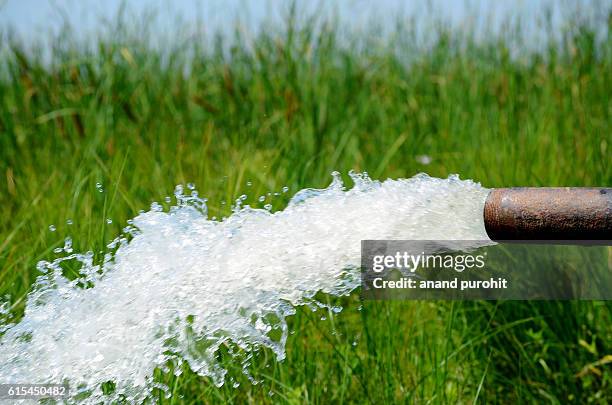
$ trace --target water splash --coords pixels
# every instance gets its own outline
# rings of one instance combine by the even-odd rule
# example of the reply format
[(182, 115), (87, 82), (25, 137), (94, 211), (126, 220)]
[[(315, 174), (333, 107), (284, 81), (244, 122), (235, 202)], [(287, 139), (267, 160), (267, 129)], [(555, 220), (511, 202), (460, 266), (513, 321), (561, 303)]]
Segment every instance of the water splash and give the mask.
[[(355, 186), (347, 190), (336, 172), (332, 182), (326, 189), (305, 189), (297, 192), (284, 210), (275, 212), (243, 206), (244, 197), (239, 198), (232, 215), (221, 221), (208, 219), (205, 199), (200, 199), (190, 183), (190, 196), (184, 195), (182, 185), (175, 190), (177, 205), (166, 212), (156, 203), (129, 222), (124, 234), (111, 243), (102, 263), (95, 263), (93, 252), (72, 253), (72, 241), (67, 239), (64, 250), (68, 255), (51, 262), (41, 261), (37, 268), (45, 274), (38, 278), (28, 297), (25, 313), (20, 322), (0, 328), (0, 382), (70, 383), (72, 393), (87, 392), (86, 402), (111, 401), (121, 394), (131, 401), (142, 401), (157, 385), (152, 379), (154, 368), (187, 363), (194, 372), (211, 378), (216, 385), (224, 384), (226, 372), (214, 358), (220, 347), (229, 344), (247, 353), (262, 347), (272, 349), (279, 360), (284, 358), (288, 331), (286, 318), (295, 313), (295, 306), (312, 303), (317, 292), (339, 295), (350, 294), (359, 284), (360, 240), (365, 239), (487, 239), (481, 214), (487, 190), (472, 181), (461, 181), (456, 175), (443, 180), (420, 174), (410, 179), (372, 181), (364, 174), (351, 174)], [(70, 260), (81, 264), (80, 278), (71, 281), (62, 275), (62, 265)], [(111, 380), (116, 384), (114, 395), (102, 394), (101, 383)]]

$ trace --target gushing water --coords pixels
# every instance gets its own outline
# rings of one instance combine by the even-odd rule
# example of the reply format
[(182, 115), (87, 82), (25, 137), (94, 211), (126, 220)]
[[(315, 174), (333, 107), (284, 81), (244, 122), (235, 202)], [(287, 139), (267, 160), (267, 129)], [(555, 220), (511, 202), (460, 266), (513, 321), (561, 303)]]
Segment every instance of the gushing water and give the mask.
[[(125, 234), (112, 243), (103, 263), (95, 263), (93, 253), (72, 254), (72, 240), (66, 239), (65, 257), (37, 265), (42, 272), (29, 295), (24, 316), (19, 323), (0, 326), (0, 382), (70, 383), (72, 393), (89, 393), (86, 402), (110, 401), (121, 393), (129, 400), (139, 401), (148, 396), (155, 385), (152, 377), (155, 367), (166, 369), (171, 363), (178, 374), (184, 362), (195, 372), (219, 385), (224, 383), (226, 372), (215, 358), (219, 348), (225, 344), (243, 353), (265, 347), (273, 350), (279, 360), (284, 358), (288, 330), (286, 318), (295, 313), (295, 306), (315, 303), (313, 296), (319, 292), (337, 295), (348, 294), (359, 285), (360, 241), (364, 239), (450, 239), (487, 240), (481, 213), (488, 190), (471, 181), (461, 181), (456, 175), (443, 180), (420, 174), (410, 179), (372, 181), (365, 175), (351, 174), (354, 186), (347, 190), (336, 173), (332, 183), (325, 190), (305, 189), (296, 193), (284, 210), (275, 212), (243, 206), (243, 198), (239, 199), (232, 215), (220, 221), (207, 218), (205, 201), (193, 190), (188, 197), (179, 186), (176, 192), (177, 205), (165, 213), (159, 204), (131, 220)], [(63, 276), (61, 265), (69, 260), (81, 262), (81, 277), (71, 281)], [(113, 396), (103, 395), (100, 384), (110, 380), (117, 385)]]

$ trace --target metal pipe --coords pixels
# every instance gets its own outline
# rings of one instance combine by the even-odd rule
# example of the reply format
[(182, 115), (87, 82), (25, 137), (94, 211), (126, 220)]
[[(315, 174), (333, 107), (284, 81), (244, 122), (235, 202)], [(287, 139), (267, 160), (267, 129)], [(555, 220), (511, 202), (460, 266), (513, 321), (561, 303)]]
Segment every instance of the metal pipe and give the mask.
[(484, 209), (484, 221), (486, 230), (490, 238), (495, 241), (543, 241), (556, 242), (571, 241), (598, 244), (611, 244), (612, 236), (612, 188), (551, 188), (521, 187), (519, 188), (510, 188), (492, 189), (487, 198)]

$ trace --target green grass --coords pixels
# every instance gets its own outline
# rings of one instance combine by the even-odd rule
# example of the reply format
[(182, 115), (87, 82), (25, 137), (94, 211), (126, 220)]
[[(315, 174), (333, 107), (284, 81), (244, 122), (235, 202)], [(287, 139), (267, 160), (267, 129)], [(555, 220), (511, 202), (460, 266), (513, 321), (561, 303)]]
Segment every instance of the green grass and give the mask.
[[(550, 46), (518, 58), (510, 57), (512, 44), (496, 37), (476, 44), (469, 35), (438, 31), (431, 49), (418, 49), (409, 36), (368, 47), (364, 38), (341, 39), (329, 23), (318, 33), (311, 24), (290, 23), (286, 34), (263, 33), (252, 40), (238, 37), (230, 44), (208, 47), (194, 38), (162, 54), (123, 30), (96, 43), (94, 53), (68, 40), (69, 36), (58, 38), (49, 60), (11, 40), (0, 62), (0, 297), (9, 294), (18, 318), (24, 308), (24, 297), (36, 277), (36, 261), (55, 257), (52, 252), (70, 234), (77, 250), (99, 252), (139, 210), (171, 193), (177, 183), (193, 182), (210, 201), (210, 214), (221, 218), (240, 194), (248, 193), (253, 206), (257, 195), (289, 186), (292, 194), (300, 188), (327, 186), (331, 171), (365, 170), (374, 178), (408, 177), (422, 171), (442, 178), (454, 172), (487, 186), (611, 186), (612, 40), (609, 34), (598, 43), (591, 28), (577, 24), (566, 32), (559, 47)], [(241, 402), (381, 403), (385, 402), (604, 403), (612, 400), (611, 364), (605, 364), (612, 354), (612, 304), (606, 302), (363, 302), (355, 295), (339, 299), (321, 297), (344, 305), (343, 313), (325, 315), (301, 309), (292, 320), (286, 360), (279, 364), (267, 350), (257, 354), (250, 369), (261, 384), (251, 385), (235, 363), (221, 352), (220, 359), (242, 385), (217, 387), (186, 369), (178, 378), (158, 372), (159, 379), (169, 384), (175, 395), (161, 403)], [(434, 159), (430, 165), (421, 165), (414, 157), (425, 153)], [(104, 194), (96, 191), (96, 182), (103, 184)]]

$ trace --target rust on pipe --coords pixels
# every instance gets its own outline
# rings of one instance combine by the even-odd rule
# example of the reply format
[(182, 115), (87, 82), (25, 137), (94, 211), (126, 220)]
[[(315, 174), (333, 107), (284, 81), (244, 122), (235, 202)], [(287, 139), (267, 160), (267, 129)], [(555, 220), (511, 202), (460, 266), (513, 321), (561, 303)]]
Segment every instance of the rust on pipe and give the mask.
[(551, 188), (522, 187), (518, 188), (508, 188), (492, 189), (486, 200), (484, 210), (484, 221), (486, 230), (490, 238), (495, 241), (562, 241), (590, 242), (597, 244), (610, 244), (612, 237), (612, 188), (583, 188), (577, 187)]

